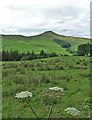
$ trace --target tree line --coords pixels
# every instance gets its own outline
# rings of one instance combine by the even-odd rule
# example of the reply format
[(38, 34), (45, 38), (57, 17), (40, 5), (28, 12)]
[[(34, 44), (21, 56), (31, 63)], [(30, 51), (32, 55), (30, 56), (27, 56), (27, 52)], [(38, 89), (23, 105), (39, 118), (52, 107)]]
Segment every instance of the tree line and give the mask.
[(9, 50), (2, 50), (2, 52), (0, 52), (0, 53), (2, 56), (2, 61), (14, 61), (27, 60), (31, 60), (43, 58), (54, 57), (58, 56), (55, 52), (49, 53), (47, 53), (43, 50), (41, 50), (39, 54), (37, 54), (33, 51), (31, 52), (27, 51), (26, 53), (22, 52), (17, 51), (19, 50), (12, 51), (14, 50), (7, 51)]
[[(4, 61), (14, 61), (27, 60), (31, 60), (43, 58), (55, 57), (58, 56), (55, 52), (47, 53), (43, 50), (41, 50), (39, 54), (38, 54), (33, 51), (31, 52), (27, 51), (26, 53), (24, 52), (19, 52), (18, 50), (12, 51), (14, 50), (7, 51), (9, 50), (2, 50), (2, 52), (0, 52), (0, 62), (1, 60)], [(79, 56), (83, 56), (88, 55), (92, 56), (92, 44), (88, 43), (89, 44), (85, 44), (79, 45), (77, 51), (72, 52), (72, 55)]]

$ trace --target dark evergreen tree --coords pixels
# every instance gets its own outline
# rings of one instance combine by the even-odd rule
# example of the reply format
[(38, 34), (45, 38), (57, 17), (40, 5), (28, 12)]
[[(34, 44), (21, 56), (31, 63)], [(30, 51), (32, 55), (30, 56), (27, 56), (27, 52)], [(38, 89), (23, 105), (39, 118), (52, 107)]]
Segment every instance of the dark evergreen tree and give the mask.
[(45, 54), (44, 50), (41, 50), (40, 54), (38, 54), (42, 57), (40, 58), (45, 58), (46, 56), (46, 52)]
[(33, 52), (35, 51), (32, 51), (30, 59), (32, 60), (37, 58), (37, 55)]

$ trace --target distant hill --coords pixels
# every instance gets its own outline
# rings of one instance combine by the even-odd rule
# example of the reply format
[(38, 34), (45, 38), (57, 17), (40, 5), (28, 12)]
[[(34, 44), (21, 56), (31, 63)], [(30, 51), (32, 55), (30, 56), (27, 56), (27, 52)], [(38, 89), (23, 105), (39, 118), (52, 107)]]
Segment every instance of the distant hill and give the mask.
[(59, 35), (51, 31), (47, 31), (43, 33), (35, 36), (30, 36), (28, 37), (20, 35), (2, 35), (2, 49), (9, 50), (17, 50), (21, 52), (33, 51), (37, 53), (38, 53), (42, 50), (44, 50), (44, 51), (49, 53), (50, 52), (56, 52), (58, 54), (71, 54), (66, 50), (69, 49), (72, 51), (76, 51), (78, 47), (78, 45), (85, 44), (90, 42), (90, 39), (86, 38), (82, 38), (69, 36)]

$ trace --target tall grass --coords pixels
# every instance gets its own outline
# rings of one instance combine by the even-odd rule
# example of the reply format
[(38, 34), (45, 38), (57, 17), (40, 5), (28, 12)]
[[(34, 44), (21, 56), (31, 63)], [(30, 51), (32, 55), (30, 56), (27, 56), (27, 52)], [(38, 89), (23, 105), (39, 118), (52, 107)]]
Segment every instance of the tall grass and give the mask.
[[(3, 65), (3, 81), (2, 85), (3, 89), (3, 118), (8, 118), (8, 116), (12, 117), (13, 118), (19, 118), (17, 117), (24, 118), (30, 118), (30, 117), (34, 118), (34, 116), (32, 113), (30, 114), (29, 110), (26, 106), (24, 102), (15, 99), (14, 97), (16, 93), (20, 92), (25, 90), (32, 91), (34, 96), (31, 101), (29, 99), (29, 101), (36, 111), (35, 111), (40, 118), (45, 118), (48, 114), (50, 105), (49, 103), (53, 100), (51, 99), (50, 99), (46, 96), (43, 95), (49, 92), (48, 91), (49, 87), (60, 86), (58, 87), (63, 87), (65, 92), (63, 96), (55, 104), (52, 115), (54, 117), (61, 117), (65, 118), (69, 117), (64, 110), (66, 108), (70, 106), (72, 107), (76, 107), (80, 110), (82, 109), (81, 106), (85, 98), (89, 97), (90, 93), (90, 83), (89, 79), (90, 75), (89, 64), (89, 58), (87, 57), (66, 56), (62, 56), (62, 57), (43, 59), (31, 61), (11, 62), (4, 62)], [(86, 115), (85, 117), (85, 113), (84, 110), (81, 116), (80, 115), (81, 118), (86, 117), (88, 116)], [(9, 115), (8, 110), (9, 108), (10, 113)], [(25, 109), (21, 109), (21, 108), (25, 107)], [(84, 62), (85, 59), (85, 64)]]

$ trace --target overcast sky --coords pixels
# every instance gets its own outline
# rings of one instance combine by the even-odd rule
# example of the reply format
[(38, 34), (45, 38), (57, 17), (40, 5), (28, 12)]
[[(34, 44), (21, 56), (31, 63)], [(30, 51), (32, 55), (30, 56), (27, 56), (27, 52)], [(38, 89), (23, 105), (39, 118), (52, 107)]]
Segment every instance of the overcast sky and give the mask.
[(45, 31), (53, 31), (59, 34), (73, 36), (78, 36), (89, 37), (90, 35), (90, 1), (92, 0), (0, 0), (0, 34), (19, 34), (28, 36), (35, 35), (36, 35)]

